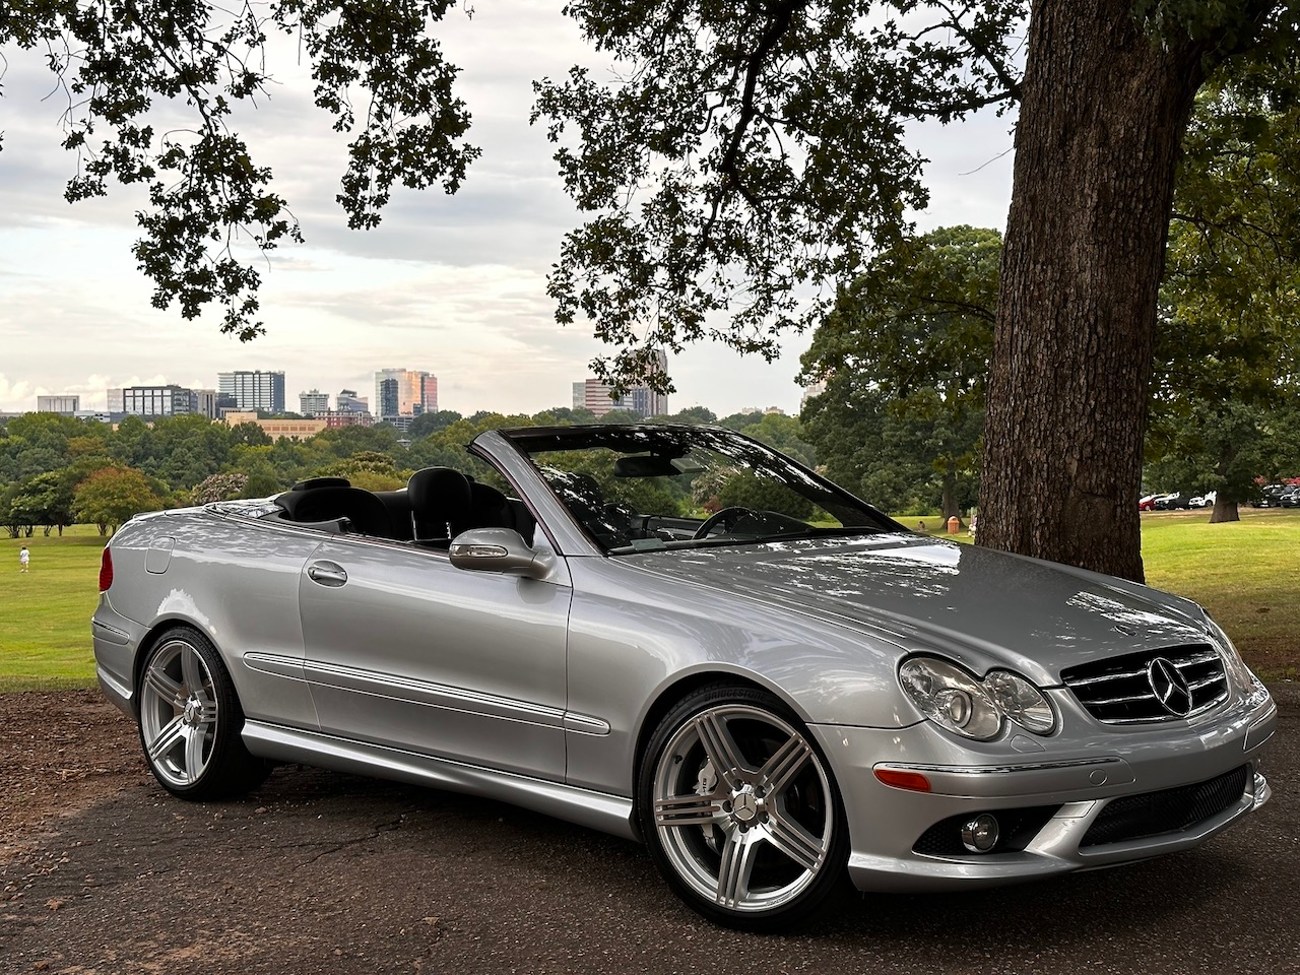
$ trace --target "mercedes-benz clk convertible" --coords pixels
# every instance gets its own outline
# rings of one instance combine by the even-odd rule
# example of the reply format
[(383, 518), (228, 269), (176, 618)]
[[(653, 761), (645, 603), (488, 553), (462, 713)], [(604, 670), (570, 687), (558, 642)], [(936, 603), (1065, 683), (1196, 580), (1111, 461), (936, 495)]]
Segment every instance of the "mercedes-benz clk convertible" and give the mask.
[(1130, 862), (1199, 845), (1270, 798), (1258, 759), (1276, 724), (1276, 706), (1219, 626), (1194, 602), (1118, 579), (913, 533), (804, 466), (749, 438), (717, 428), (606, 425), (496, 430), (477, 437), (462, 466), (417, 470), (405, 489), (370, 493), (338, 478), (313, 478), (276, 497), (136, 516), (105, 548), (93, 632), (101, 687), (137, 723), (146, 760), (163, 788), (187, 800), (236, 795), (258, 786), (274, 763), (304, 763), (485, 795), (645, 843), (669, 885), (696, 911), (732, 927), (769, 928), (812, 911), (846, 872), (860, 890), (882, 892), (969, 889)]

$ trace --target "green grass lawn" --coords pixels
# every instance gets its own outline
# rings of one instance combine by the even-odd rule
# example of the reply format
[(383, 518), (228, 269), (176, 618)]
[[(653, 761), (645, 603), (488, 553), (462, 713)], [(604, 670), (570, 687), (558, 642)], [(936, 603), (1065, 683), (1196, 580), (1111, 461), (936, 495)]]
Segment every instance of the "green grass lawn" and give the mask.
[[(60, 536), (43, 537), (38, 530), (31, 539), (0, 539), (0, 690), (40, 687), (87, 686), (94, 682), (94, 670), (89, 621), (98, 601), (97, 583), (101, 549), (105, 542), (93, 526), (75, 526)], [(25, 543), (31, 553), (29, 573), (19, 573), (18, 552)]]
[(1242, 521), (1209, 526), (1207, 512), (1162, 512), (1143, 515), (1143, 554), (1148, 584), (1189, 597), (1205, 606), (1231, 637), (1249, 664), (1266, 680), (1300, 679), (1300, 509), (1242, 509)]
[[(1208, 511), (1143, 515), (1143, 553), (1149, 584), (1191, 597), (1206, 606), (1232, 637), (1250, 665), (1267, 680), (1300, 679), (1300, 510), (1244, 510), (1240, 523), (1208, 525)], [(0, 539), (0, 690), (91, 685), (95, 679), (88, 622), (97, 602), (97, 574), (103, 541), (91, 526), (76, 526), (60, 538)], [(18, 572), (18, 549), (25, 542), (31, 551), (31, 571), (25, 575)], [(937, 528), (937, 519), (929, 519), (926, 527)], [(913, 528), (917, 518), (902, 520)]]

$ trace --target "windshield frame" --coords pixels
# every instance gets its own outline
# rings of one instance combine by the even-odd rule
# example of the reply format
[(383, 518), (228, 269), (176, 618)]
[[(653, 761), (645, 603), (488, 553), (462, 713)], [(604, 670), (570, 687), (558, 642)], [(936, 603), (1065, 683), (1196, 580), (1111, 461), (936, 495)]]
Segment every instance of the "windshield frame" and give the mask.
[[(496, 431), (510, 446), (534, 476), (528, 479), (544, 488), (549, 496), (546, 507), (558, 509), (600, 555), (619, 557), (644, 553), (761, 544), (804, 538), (845, 537), (911, 531), (871, 505), (783, 452), (744, 434), (721, 427), (668, 424), (578, 424), (566, 426), (508, 428)], [(823, 501), (852, 512), (862, 520), (862, 524), (809, 528), (805, 531), (749, 537), (726, 535), (715, 537), (612, 546), (599, 539), (557, 492), (535, 457), (543, 453), (602, 449), (629, 455), (651, 452), (654, 447), (682, 450), (681, 457), (693, 447), (728, 455), (730, 450), (755, 454), (764, 462), (750, 465), (751, 470), (792, 473), (818, 498), (808, 497), (824, 507)]]

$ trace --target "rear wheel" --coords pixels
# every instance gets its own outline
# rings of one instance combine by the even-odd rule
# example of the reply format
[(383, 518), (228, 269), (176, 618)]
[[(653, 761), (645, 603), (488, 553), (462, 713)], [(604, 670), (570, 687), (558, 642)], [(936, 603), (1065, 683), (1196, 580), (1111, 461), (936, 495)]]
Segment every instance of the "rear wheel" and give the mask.
[(669, 713), (652, 736), (641, 768), (638, 805), (643, 834), (663, 875), (688, 905), (707, 917), (730, 926), (757, 930), (796, 920), (819, 906), (841, 876), (847, 854), (847, 833), (841, 801), (827, 763), (796, 716), (774, 696), (754, 688), (716, 685), (697, 690)]
[(242, 794), (265, 779), (270, 766), (249, 754), (240, 738), (244, 717), (228, 673), (214, 647), (201, 633), (189, 627), (175, 627), (163, 633), (150, 650), (140, 677), (138, 724), (144, 754), (154, 776), (168, 791), (182, 798), (197, 800)]

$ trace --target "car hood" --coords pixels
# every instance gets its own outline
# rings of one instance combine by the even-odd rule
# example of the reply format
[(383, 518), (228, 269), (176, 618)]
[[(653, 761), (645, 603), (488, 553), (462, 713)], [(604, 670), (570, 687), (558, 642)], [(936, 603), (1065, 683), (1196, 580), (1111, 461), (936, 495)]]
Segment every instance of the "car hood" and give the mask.
[(1060, 683), (1060, 670), (1092, 660), (1145, 649), (1208, 642), (1204, 615), (1194, 603), (1147, 587), (1079, 569), (907, 533), (859, 539), (812, 540), (646, 553), (628, 557), (631, 565), (710, 589), (751, 598), (831, 624), (857, 627), (896, 643), (901, 653), (929, 650), (943, 651), (980, 673), (994, 666), (1010, 666), (1046, 687)]

